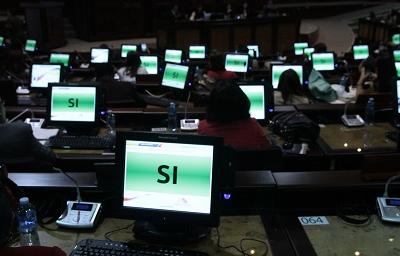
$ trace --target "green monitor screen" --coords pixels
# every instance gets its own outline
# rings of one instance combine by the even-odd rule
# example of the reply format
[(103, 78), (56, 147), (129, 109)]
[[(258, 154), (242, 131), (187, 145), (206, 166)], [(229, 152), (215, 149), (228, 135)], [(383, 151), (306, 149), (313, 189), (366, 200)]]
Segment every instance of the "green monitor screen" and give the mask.
[(225, 61), (225, 69), (228, 71), (244, 73), (248, 72), (249, 55), (247, 54), (226, 54)]
[(184, 89), (186, 82), (188, 74), (189, 68), (188, 66), (179, 65), (167, 63), (165, 68), (163, 77), (161, 85), (180, 89)]
[(68, 66), (69, 62), (70, 55), (69, 54), (57, 53), (51, 53), (50, 58), (50, 63), (57, 64), (61, 64), (65, 67)]
[(294, 43), (295, 55), (303, 55), (303, 49), (308, 47), (308, 43), (306, 42), (300, 42), (298, 43)]
[(156, 56), (140, 56), (141, 63), (141, 67), (145, 68), (148, 74), (153, 75), (157, 75), (158, 73), (158, 57)]
[(283, 72), (289, 69), (293, 69), (297, 74), (299, 78), (301, 84), (303, 85), (303, 66), (301, 65), (272, 65), (272, 84), (274, 89), (277, 89), (279, 84), (280, 77)]
[(126, 58), (128, 53), (128, 52), (132, 51), (136, 52), (137, 50), (137, 46), (135, 45), (121, 45), (121, 56), (122, 58)]
[(31, 71), (31, 85), (30, 83), (31, 88), (47, 88), (49, 83), (56, 83), (60, 82), (61, 78), (61, 65), (55, 64), (32, 64)]
[(395, 66), (397, 74), (397, 77), (400, 77), (400, 62), (395, 62)]
[(91, 63), (108, 63), (109, 57), (109, 49), (105, 48), (92, 48), (91, 51)]
[(360, 60), (367, 59), (369, 56), (369, 49), (368, 45), (354, 45), (353, 48), (353, 52), (354, 60)]
[(259, 46), (257, 45), (247, 45), (248, 52), (251, 57), (254, 58), (258, 58), (260, 54), (259, 53)]
[(0, 36), (0, 46), (4, 46), (4, 37)]
[(395, 50), (393, 51), (394, 59), (396, 62), (400, 62), (400, 50)]
[(262, 120), (266, 118), (265, 109), (266, 111), (266, 102), (264, 89), (264, 85), (240, 85), (240, 87), (244, 93), (245, 93), (248, 98), (250, 102), (250, 116), (256, 119), (260, 119)]
[(34, 52), (36, 49), (36, 40), (27, 39), (26, 42), (25, 47), (25, 51), (30, 52)]
[(180, 63), (181, 63), (182, 59), (182, 50), (177, 50), (167, 49), (165, 52), (165, 62)]
[(128, 207), (164, 211), (184, 212), (202, 214), (211, 214), (213, 173), (214, 149), (213, 145), (203, 145), (179, 143), (179, 139), (175, 142), (126, 140), (123, 146), (125, 148), (123, 164), (123, 207)]
[(312, 53), (314, 53), (315, 49), (316, 48), (308, 47), (303, 49), (304, 53), (304, 54), (308, 59), (312, 59), (311, 58)]
[(334, 54), (332, 53), (328, 53), (324, 52), (326, 53), (314, 53), (312, 54), (312, 58), (313, 68), (318, 71), (333, 71), (335, 68), (334, 58)]
[(95, 122), (96, 112), (96, 87), (78, 86), (60, 86), (54, 85), (51, 86), (50, 115), (50, 121), (55, 122)]
[(396, 45), (400, 45), (400, 34), (394, 34), (392, 37), (392, 43)]
[(206, 57), (206, 51), (205, 46), (189, 46), (189, 59), (205, 59)]

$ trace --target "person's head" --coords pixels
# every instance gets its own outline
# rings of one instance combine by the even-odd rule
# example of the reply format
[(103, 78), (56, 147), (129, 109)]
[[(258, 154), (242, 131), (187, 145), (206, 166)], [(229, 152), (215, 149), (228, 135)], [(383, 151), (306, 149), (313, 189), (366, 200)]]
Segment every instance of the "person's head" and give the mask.
[(374, 58), (370, 56), (371, 57), (369, 57), (361, 62), (360, 67), (361, 68), (362, 66), (365, 70), (365, 72), (376, 72), (376, 62), (375, 58)]
[(320, 53), (327, 52), (327, 45), (324, 43), (321, 42), (314, 45), (315, 54), (316, 53)]
[(297, 73), (292, 69), (288, 69), (281, 74), (278, 85), (278, 89), (281, 93), (283, 99), (285, 103), (289, 100), (292, 95), (304, 95), (303, 89), (300, 82), (300, 79)]
[(226, 81), (219, 81), (210, 94), (209, 102), (207, 108), (207, 120), (212, 122), (223, 123), (227, 123), (239, 120), (246, 119), (250, 117), (249, 111), (250, 107), (250, 102), (248, 98), (240, 88), (240, 87), (225, 80)]
[(219, 53), (214, 53), (216, 54), (211, 54), (209, 60), (210, 70), (215, 71), (224, 71), (225, 69), (225, 59), (224, 55)]
[(126, 62), (126, 66), (131, 68), (135, 68), (137, 69), (141, 64), (141, 60), (139, 54), (135, 51), (130, 51), (127, 53)]

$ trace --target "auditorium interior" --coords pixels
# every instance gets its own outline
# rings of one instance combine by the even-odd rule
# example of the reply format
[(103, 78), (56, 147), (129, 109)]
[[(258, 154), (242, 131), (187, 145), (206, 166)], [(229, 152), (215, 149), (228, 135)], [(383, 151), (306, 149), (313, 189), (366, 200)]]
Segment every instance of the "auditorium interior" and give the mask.
[[(0, 128), (22, 122), (29, 124), (37, 141), (55, 157), (50, 161), (42, 161), (35, 156), (23, 155), (25, 148), (17, 148), (15, 157), (7, 153), (0, 133), (0, 179), (5, 172), (18, 187), (18, 195), (27, 196), (36, 208), (40, 246), (58, 247), (67, 255), (270, 255), (278, 256), (400, 255), (400, 36), (400, 2), (380, 0), (349, 1), (289, 0), (112, 0), (36, 0), (3, 0), (0, 4)], [(208, 117), (213, 93), (226, 83), (241, 88), (250, 104), (250, 115), (262, 129), (270, 146), (265, 149), (238, 149), (225, 144), (222, 138), (200, 133), (200, 127)], [(283, 74), (294, 70), (306, 103), (284, 97)], [(231, 79), (217, 79), (210, 76), (215, 56), (222, 56), (222, 69), (232, 75)], [(18, 247), (21, 243), (18, 234), (13, 233), (6, 247)], [(135, 55), (140, 63), (132, 75), (128, 62)], [(73, 145), (65, 140), (74, 139)], [(20, 138), (7, 138), (19, 142)]]

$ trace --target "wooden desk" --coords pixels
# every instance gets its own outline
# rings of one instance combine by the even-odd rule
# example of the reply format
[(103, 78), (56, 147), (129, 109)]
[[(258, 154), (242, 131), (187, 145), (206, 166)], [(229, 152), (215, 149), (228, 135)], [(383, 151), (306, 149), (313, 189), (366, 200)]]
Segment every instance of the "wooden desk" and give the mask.
[[(106, 232), (129, 226), (129, 227), (118, 232), (113, 233), (110, 238), (115, 241), (127, 242), (134, 239), (130, 224), (134, 224), (132, 220), (127, 220), (111, 218), (106, 218), (97, 228), (94, 232), (70, 230), (64, 230), (60, 229), (55, 231), (51, 231), (46, 229), (40, 228), (39, 233), (41, 244), (47, 246), (57, 246), (64, 250), (68, 255), (78, 241), (85, 239), (98, 239), (105, 240), (104, 236)], [(227, 217), (222, 217), (219, 228), (222, 246), (233, 245), (240, 247), (240, 240), (243, 238), (254, 238), (268, 243), (263, 224), (260, 217), (256, 216), (231, 216)], [(225, 256), (232, 255), (242, 255), (232, 249), (220, 249), (217, 245), (217, 238), (216, 229), (213, 229), (210, 236), (200, 242), (186, 246), (183, 248), (205, 252), (212, 256), (217, 255)], [(245, 249), (255, 249), (258, 255), (266, 255), (266, 248), (263, 244), (250, 241), (243, 243)], [(56, 228), (55, 224), (51, 224), (51, 228)]]
[(367, 152), (392, 152), (396, 151), (396, 143), (386, 138), (385, 133), (393, 129), (389, 123), (374, 123), (376, 124), (360, 127), (350, 128), (340, 124), (328, 124), (321, 128), (319, 143), (325, 154), (329, 155), (346, 154), (363, 154)]

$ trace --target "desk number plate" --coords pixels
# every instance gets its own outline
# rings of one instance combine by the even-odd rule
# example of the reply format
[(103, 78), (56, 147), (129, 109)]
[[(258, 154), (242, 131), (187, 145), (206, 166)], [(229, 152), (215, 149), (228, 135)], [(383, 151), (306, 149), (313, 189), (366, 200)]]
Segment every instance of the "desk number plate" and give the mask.
[(300, 222), (303, 226), (310, 225), (329, 225), (329, 223), (326, 217), (324, 216), (300, 216), (302, 217), (298, 217), (298, 218)]

